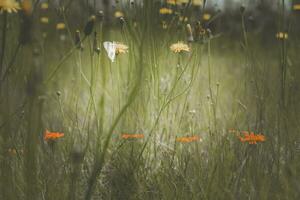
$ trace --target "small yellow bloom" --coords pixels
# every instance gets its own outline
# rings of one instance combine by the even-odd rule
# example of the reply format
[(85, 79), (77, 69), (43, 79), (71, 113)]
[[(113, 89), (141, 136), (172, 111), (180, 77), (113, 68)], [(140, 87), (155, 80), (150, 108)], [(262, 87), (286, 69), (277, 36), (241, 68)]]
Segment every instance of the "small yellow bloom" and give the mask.
[(288, 39), (288, 33), (284, 32), (279, 32), (276, 34), (276, 38), (281, 39), (279, 40), (284, 40)]
[(41, 17), (40, 20), (40, 22), (44, 24), (48, 24), (49, 22), (49, 18), (47, 17)]
[(48, 9), (49, 6), (48, 3), (45, 2), (41, 4), (41, 9), (45, 10)]
[(299, 12), (300, 8), (300, 4), (294, 4), (293, 6), (293, 10), (298, 10)]
[(175, 53), (179, 53), (184, 51), (189, 52), (190, 50), (189, 46), (186, 44), (182, 42), (178, 42), (176, 43), (175, 43), (170, 46), (171, 51), (173, 51)]
[(115, 17), (117, 18), (124, 17), (124, 16), (123, 12), (119, 11), (116, 11), (114, 14)]
[(207, 21), (211, 19), (211, 14), (207, 13), (204, 13), (202, 18), (203, 18), (204, 21)]
[(60, 22), (62, 23), (57, 23), (56, 28), (57, 30), (61, 30), (65, 29), (65, 23), (64, 23)]
[(192, 3), (194, 6), (199, 6), (203, 5), (203, 0), (193, 0)]
[(129, 47), (121, 43), (116, 42), (118, 43), (116, 43), (116, 48), (115, 53), (116, 55), (121, 54), (127, 53), (129, 48)]
[(0, 0), (0, 10), (1, 12), (5, 11), (9, 13), (15, 12), (16, 13), (21, 9), (20, 4), (14, 0)]
[(167, 0), (167, 4), (174, 5), (176, 5), (176, 0)]
[(172, 14), (173, 12), (173, 10), (168, 8), (163, 7), (163, 9), (162, 7), (159, 11), (160, 14), (164, 15), (168, 14)]

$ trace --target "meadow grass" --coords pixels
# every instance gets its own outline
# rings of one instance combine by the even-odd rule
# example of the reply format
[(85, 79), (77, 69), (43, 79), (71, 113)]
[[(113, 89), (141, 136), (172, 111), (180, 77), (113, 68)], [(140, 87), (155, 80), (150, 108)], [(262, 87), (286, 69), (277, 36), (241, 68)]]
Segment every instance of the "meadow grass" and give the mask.
[[(158, 14), (158, 6), (151, 1), (144, 1), (144, 7), (126, 8), (125, 21), (115, 19), (113, 27), (102, 20), (96, 19), (92, 35), (81, 33), (82, 50), (73, 40), (76, 29), (68, 17), (68, 13), (62, 10), (60, 15), (66, 25), (64, 42), (59, 39), (62, 33), (42, 26), (51, 26), (37, 22), (42, 11), (33, 11), (32, 40), (20, 45), (19, 34), (25, 34), (18, 24), (25, 23), (16, 15), (5, 14), (0, 16), (5, 22), (5, 43), (1, 50), (1, 86), (0, 118), (1, 136), (0, 140), (1, 154), (0, 199), (6, 200), (25, 199), (29, 200), (42, 199), (190, 199), (299, 199), (300, 194), (299, 123), (299, 98), (298, 89), (300, 72), (298, 68), (299, 38), (291, 33), (288, 40), (277, 40), (274, 33), (269, 33), (274, 39), (270, 44), (263, 41), (262, 35), (247, 32), (244, 16), (240, 14), (240, 34), (233, 38), (225, 34), (215, 38), (208, 37), (204, 40), (189, 44), (190, 52), (175, 53), (170, 50), (170, 44), (186, 40), (185, 23), (177, 28), (175, 19), (168, 19), (171, 25), (165, 29), (159, 26), (161, 18)], [(128, 53), (118, 55), (112, 63), (102, 45), (104, 41), (120, 41), (129, 47)], [(266, 142), (251, 144), (241, 142), (231, 129), (264, 134)], [(47, 141), (44, 137), (45, 129), (65, 133), (63, 138)], [(197, 135), (201, 139), (193, 142), (179, 142), (177, 138)], [(123, 134), (143, 134), (143, 138), (122, 139)], [(126, 20), (134, 12), (138, 17), (137, 21)], [(278, 26), (280, 31), (285, 26), (282, 21)], [(99, 52), (95, 51), (95, 45), (101, 48)], [(43, 38), (43, 32), (48, 32), (48, 36)], [(94, 31), (98, 34), (95, 42)]]

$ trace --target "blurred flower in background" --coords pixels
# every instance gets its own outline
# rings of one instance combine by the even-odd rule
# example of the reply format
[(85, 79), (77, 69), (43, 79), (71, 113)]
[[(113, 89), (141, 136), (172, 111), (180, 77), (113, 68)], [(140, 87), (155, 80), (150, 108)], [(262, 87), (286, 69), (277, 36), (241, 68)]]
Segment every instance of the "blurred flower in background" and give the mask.
[(14, 0), (0, 0), (0, 10), (1, 12), (5, 11), (9, 13), (15, 12), (16, 13), (21, 9), (20, 4)]
[(182, 42), (178, 42), (173, 44), (170, 46), (171, 51), (173, 51), (175, 53), (180, 53), (184, 51), (189, 52), (190, 50), (189, 46), (186, 44)]

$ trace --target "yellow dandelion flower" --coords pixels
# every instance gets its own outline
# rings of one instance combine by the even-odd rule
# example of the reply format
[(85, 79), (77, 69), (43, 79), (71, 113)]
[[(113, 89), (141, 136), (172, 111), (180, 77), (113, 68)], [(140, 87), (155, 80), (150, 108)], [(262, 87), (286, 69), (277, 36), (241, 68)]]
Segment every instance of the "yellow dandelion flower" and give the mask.
[(172, 5), (177, 5), (175, 4), (180, 1), (176, 0), (178, 1), (174, 0), (167, 0), (167, 4)]
[(65, 23), (60, 22), (62, 23), (58, 23), (57, 22), (56, 27), (57, 30), (61, 30), (65, 29)]
[(194, 6), (199, 6), (203, 5), (203, 0), (193, 0), (192, 3)]
[(129, 47), (121, 43), (117, 42), (116, 44), (116, 48), (115, 53), (116, 55), (121, 54), (127, 53), (129, 48)]
[(163, 7), (164, 8), (160, 8), (159, 13), (163, 15), (170, 14), (174, 13), (173, 12), (173, 10), (172, 9)]
[(170, 50), (174, 52), (175, 53), (180, 53), (184, 51), (189, 52), (190, 52), (190, 49), (188, 45), (182, 42), (178, 42), (176, 43), (175, 43), (170, 46)]
[(299, 12), (300, 8), (300, 4), (294, 4), (293, 6), (293, 10), (298, 10)]
[(45, 2), (41, 4), (41, 9), (45, 10), (48, 9), (49, 6), (48, 3)]
[(40, 22), (44, 24), (48, 24), (49, 22), (49, 18), (47, 17), (41, 17), (40, 20)]
[(207, 13), (204, 13), (202, 17), (204, 21), (207, 21), (211, 19), (211, 14)]
[(279, 32), (276, 34), (276, 38), (281, 40), (285, 40), (288, 39), (288, 33), (284, 32)]
[(116, 11), (114, 14), (115, 17), (117, 18), (124, 17), (124, 16), (123, 12), (119, 11)]
[(20, 4), (14, 0), (0, 0), (0, 10), (1, 12), (5, 11), (9, 13), (15, 12), (16, 13), (21, 9)]

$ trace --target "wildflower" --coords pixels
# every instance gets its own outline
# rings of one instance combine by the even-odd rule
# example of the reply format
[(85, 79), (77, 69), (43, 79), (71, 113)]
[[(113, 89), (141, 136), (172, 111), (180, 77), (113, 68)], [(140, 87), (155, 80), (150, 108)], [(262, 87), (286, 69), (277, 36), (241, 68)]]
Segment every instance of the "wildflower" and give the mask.
[(64, 136), (64, 133), (56, 132), (51, 132), (46, 129), (44, 133), (44, 140), (47, 141), (53, 141)]
[(122, 134), (122, 138), (124, 139), (135, 138), (136, 139), (140, 138), (144, 138), (144, 135), (142, 134)]
[(0, 0), (0, 12), (6, 11), (6, 12), (10, 13), (14, 12), (17, 13), (19, 9), (20, 10), (21, 9), (20, 4), (14, 0)]
[(293, 6), (293, 10), (295, 10), (299, 11), (300, 9), (300, 4), (294, 4)]
[(284, 32), (279, 32), (276, 34), (276, 38), (280, 40), (284, 40), (288, 39), (288, 33)]
[(85, 36), (88, 36), (92, 33), (94, 26), (96, 18), (94, 15), (92, 15), (86, 24), (84, 28), (84, 32)]
[(128, 46), (125, 45), (121, 43), (117, 42), (116, 44), (116, 48), (115, 53), (116, 55), (121, 54), (127, 53), (128, 51)]
[(265, 140), (265, 136), (261, 134), (256, 134), (252, 132), (250, 133), (246, 131), (241, 132), (243, 133), (244, 137), (241, 137), (239, 136), (240, 141), (243, 142), (248, 142), (250, 144), (257, 144), (257, 142), (264, 142)]
[(211, 14), (207, 13), (204, 13), (202, 17), (204, 21), (207, 21), (211, 19)]
[(171, 51), (173, 51), (175, 53), (180, 53), (184, 51), (189, 52), (190, 50), (189, 46), (186, 44), (182, 42), (178, 42), (173, 44), (170, 46)]
[(41, 4), (41, 9), (45, 10), (48, 9), (49, 6), (47, 2), (45, 2)]
[(116, 11), (114, 14), (115, 18), (117, 18), (124, 17), (124, 16), (123, 12), (119, 11)]
[(123, 53), (127, 53), (128, 51), (128, 46), (125, 45), (121, 43), (117, 42), (111, 42), (107, 41), (103, 43), (103, 45), (107, 53), (109, 58), (110, 58), (113, 63), (115, 59), (115, 56)]
[(24, 0), (24, 2), (23, 0), (21, 4), (22, 8), (22, 9), (26, 15), (31, 15), (32, 11), (32, 5), (30, 0)]
[[(176, 5), (177, 2), (176, 2), (176, 0), (167, 0), (166, 2), (167, 2), (167, 4), (169, 4), (169, 5)], [(177, 0), (178, 1), (178, 0)]]
[(199, 6), (203, 5), (203, 0), (193, 0), (192, 3), (194, 6)]
[(49, 18), (47, 17), (41, 17), (40, 20), (40, 22), (44, 24), (48, 24), (49, 22)]
[(57, 22), (56, 27), (57, 30), (61, 30), (65, 29), (65, 23), (60, 22), (62, 23), (58, 23)]
[(202, 141), (200, 137), (198, 136), (191, 136), (189, 137), (180, 137), (176, 138), (177, 143), (178, 142), (185, 143), (189, 143), (195, 141)]
[(162, 7), (164, 8), (160, 8), (159, 13), (163, 15), (170, 14), (174, 13), (173, 12), (173, 10), (168, 8)]

